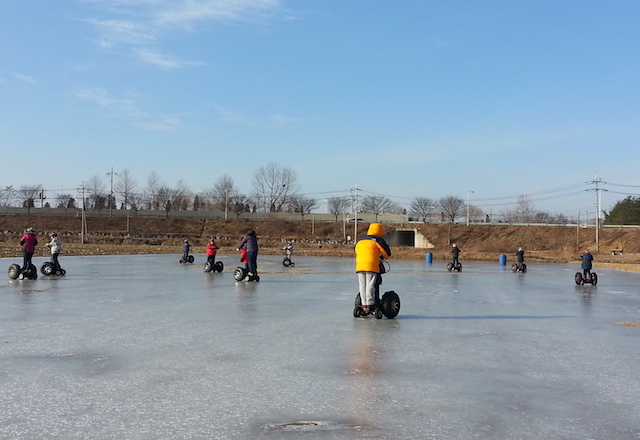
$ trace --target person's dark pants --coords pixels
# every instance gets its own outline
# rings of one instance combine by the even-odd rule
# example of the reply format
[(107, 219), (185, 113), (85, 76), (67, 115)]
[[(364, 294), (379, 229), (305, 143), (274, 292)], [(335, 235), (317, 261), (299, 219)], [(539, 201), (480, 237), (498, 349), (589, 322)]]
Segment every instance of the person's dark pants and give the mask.
[(591, 269), (583, 269), (583, 271), (584, 277), (589, 278), (590, 278), (590, 275)]
[(249, 251), (248, 254), (248, 271), (255, 275), (257, 274), (257, 260), (258, 252), (256, 251)]
[(60, 264), (58, 259), (59, 253), (53, 253), (51, 258), (54, 265), (56, 271), (60, 270), (61, 268)]
[(215, 255), (208, 255), (207, 258), (207, 262), (213, 267), (215, 263)]
[(33, 252), (29, 253), (30, 252), (23, 251), (23, 265), (22, 270), (24, 271), (28, 270), (31, 265), (32, 260)]

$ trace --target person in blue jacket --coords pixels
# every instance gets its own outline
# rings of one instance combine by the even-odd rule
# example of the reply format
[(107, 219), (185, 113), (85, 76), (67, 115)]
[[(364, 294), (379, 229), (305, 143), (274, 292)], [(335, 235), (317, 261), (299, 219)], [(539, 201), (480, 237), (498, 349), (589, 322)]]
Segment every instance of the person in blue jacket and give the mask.
[(590, 279), (591, 277), (591, 273), (593, 257), (589, 250), (585, 250), (585, 251), (581, 256), (582, 264), (581, 262), (581, 267), (583, 271), (583, 274), (585, 278)]

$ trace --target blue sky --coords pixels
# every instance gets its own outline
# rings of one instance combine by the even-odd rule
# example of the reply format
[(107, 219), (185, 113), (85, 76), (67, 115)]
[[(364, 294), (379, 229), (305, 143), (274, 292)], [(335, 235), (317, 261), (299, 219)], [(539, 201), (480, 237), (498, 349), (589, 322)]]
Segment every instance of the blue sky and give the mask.
[(602, 208), (607, 210), (628, 194), (640, 194), (640, 37), (638, 1), (540, 0), (523, 1), (337, 0), (3, 0), (0, 21), (0, 186), (42, 184), (50, 193), (69, 192), (93, 176), (128, 168), (142, 188), (152, 170), (169, 186), (181, 179), (195, 192), (209, 188), (223, 173), (232, 177), (240, 191), (250, 194), (253, 172), (271, 161), (297, 171), (301, 192), (320, 199), (347, 194), (356, 184), (364, 193), (380, 193), (407, 207), (414, 196), (436, 199), (452, 194), (493, 213), (514, 208), (517, 196), (527, 194), (536, 208), (575, 217), (577, 211), (595, 211), (595, 196), (586, 183), (597, 174), (603, 181)]

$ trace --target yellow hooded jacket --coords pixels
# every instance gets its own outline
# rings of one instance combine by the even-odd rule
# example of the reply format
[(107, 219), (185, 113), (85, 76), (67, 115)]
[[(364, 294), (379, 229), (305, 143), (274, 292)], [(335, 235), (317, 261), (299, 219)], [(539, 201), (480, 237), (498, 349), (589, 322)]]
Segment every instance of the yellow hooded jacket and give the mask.
[(391, 251), (386, 241), (382, 238), (384, 234), (384, 229), (382, 225), (378, 223), (372, 223), (369, 227), (367, 235), (358, 240), (355, 247), (356, 259), (356, 272), (366, 271), (380, 273), (380, 257), (387, 258), (391, 257)]

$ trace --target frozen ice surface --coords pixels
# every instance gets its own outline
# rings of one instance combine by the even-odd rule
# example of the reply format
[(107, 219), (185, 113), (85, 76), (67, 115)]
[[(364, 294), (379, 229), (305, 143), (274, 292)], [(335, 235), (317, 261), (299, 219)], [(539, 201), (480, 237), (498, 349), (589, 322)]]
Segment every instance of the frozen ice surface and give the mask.
[[(10, 281), (5, 274), (0, 283), (0, 439), (371, 439), (596, 439), (639, 440), (640, 431), (640, 328), (617, 323), (640, 321), (640, 275), (599, 269), (599, 286), (576, 287), (572, 278), (579, 266), (530, 264), (528, 274), (515, 274), (497, 263), (463, 263), (462, 273), (447, 273), (442, 262), (394, 261), (381, 289), (397, 291), (403, 304), (397, 319), (352, 318), (357, 283), (352, 259), (294, 257), (295, 268), (283, 268), (282, 257), (260, 256), (261, 282), (236, 282), (232, 274), (238, 258), (222, 254), (223, 273), (203, 273), (204, 255), (196, 254), (196, 264), (178, 264), (179, 255), (62, 257), (67, 277), (40, 277), (34, 281)], [(16, 259), (1, 259), (4, 270)]]

